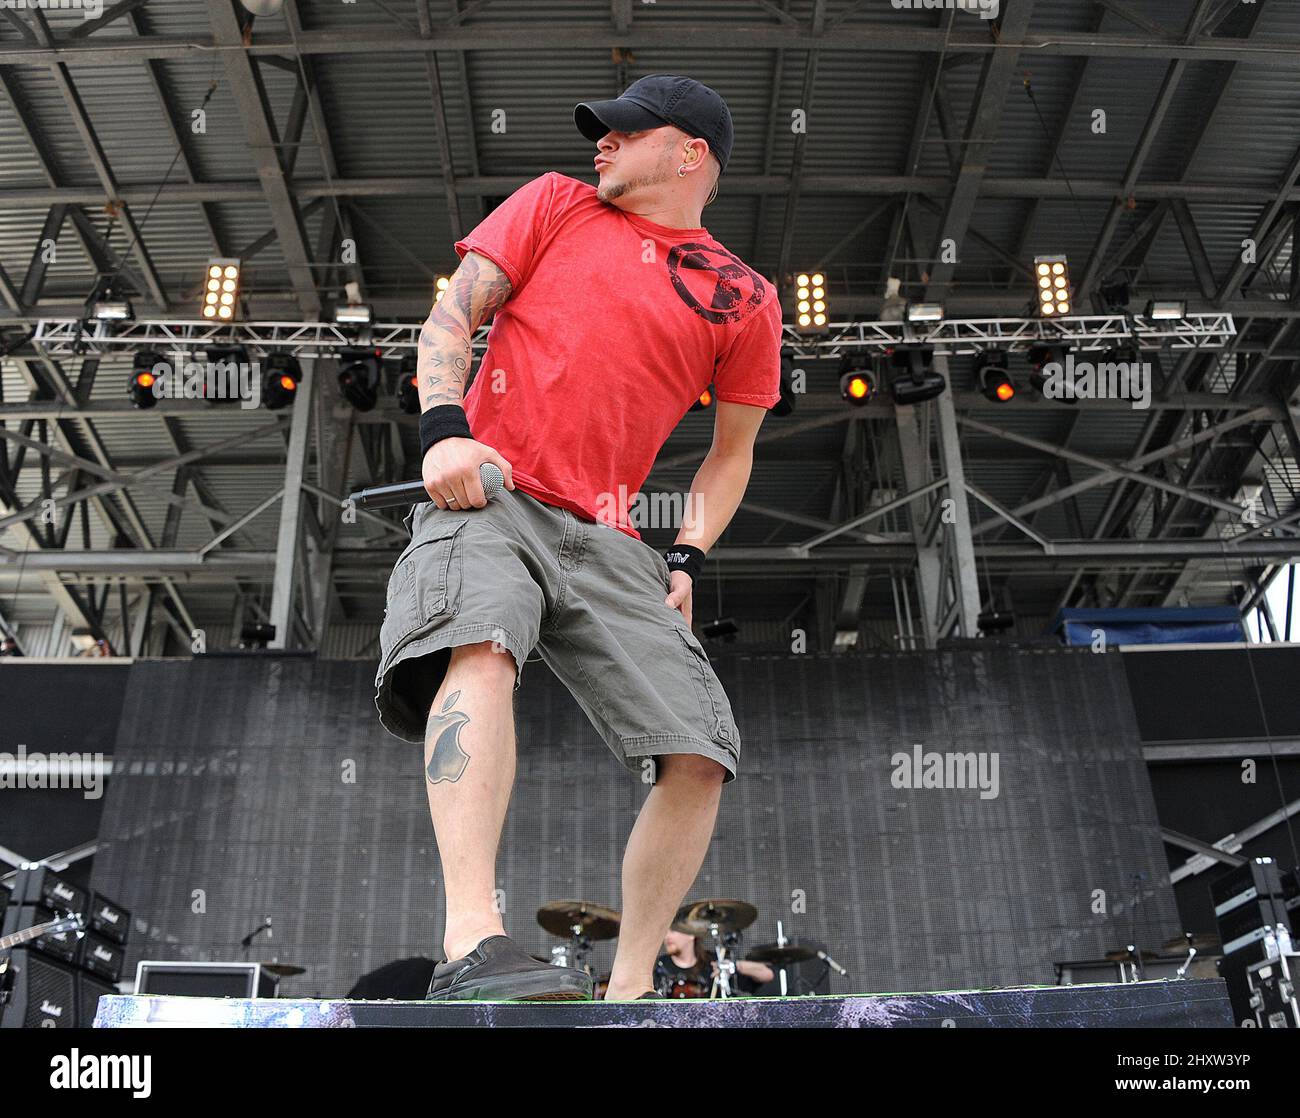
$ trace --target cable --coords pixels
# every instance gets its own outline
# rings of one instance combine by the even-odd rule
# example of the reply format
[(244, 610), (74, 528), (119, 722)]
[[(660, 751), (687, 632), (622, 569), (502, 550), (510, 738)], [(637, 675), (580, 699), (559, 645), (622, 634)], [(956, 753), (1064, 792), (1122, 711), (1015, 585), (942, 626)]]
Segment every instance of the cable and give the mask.
[[(144, 230), (151, 214), (177, 163), (184, 154), (183, 145), (178, 142), (177, 150), (143, 217), (136, 227), (135, 235), (128, 245), (119, 261), (117, 269), (109, 279), (109, 290), (114, 289), (118, 279), (127, 265), (134, 247), (142, 239)], [(210, 81), (208, 90), (200, 106), (200, 110), (205, 109), (218, 87), (218, 83), (215, 79)], [(118, 215), (115, 210), (110, 212), (110, 221), (104, 237), (105, 245), (110, 241), (113, 225)], [(99, 293), (92, 292), (92, 299)]]
[[(956, 16), (956, 8), (950, 10), (944, 41), (935, 64), (935, 76), (931, 88), (929, 102), (925, 109), (922, 137), (929, 129), (929, 120), (937, 95), (942, 74), (942, 70)], [(892, 273), (907, 223), (906, 219), (911, 201), (911, 194), (904, 194), (903, 210), (898, 225), (898, 232), (887, 259), (887, 275)], [(924, 144), (918, 144), (916, 156), (908, 172), (909, 177), (914, 177), (919, 166)]]
[[(321, 149), (321, 162), (335, 216), (336, 227), (340, 236), (344, 233), (345, 226), (337, 192), (334, 187), (330, 165), (331, 160), (324, 148), (323, 143), (325, 133), (323, 122), (317, 119), (316, 104), (315, 98), (309, 95), (312, 87), (308, 81), (302, 54), (296, 35), (296, 10), (286, 9), (284, 14), (293, 46), (296, 65), (303, 92), (308, 95), (308, 110), (317, 144)], [(354, 267), (354, 275), (360, 278), (359, 267)]]
[(1059, 147), (1055, 145), (1049, 133), (1041, 110), (1034, 95), (1031, 80), (1027, 72), (1022, 84), (1034, 110), (1045, 139), (1053, 152), (1053, 160), (1066, 186), (1072, 200), (1080, 229), (1086, 242), (1088, 230), (1079, 207), (1079, 201), (1074, 192), (1073, 185), (1061, 161)]

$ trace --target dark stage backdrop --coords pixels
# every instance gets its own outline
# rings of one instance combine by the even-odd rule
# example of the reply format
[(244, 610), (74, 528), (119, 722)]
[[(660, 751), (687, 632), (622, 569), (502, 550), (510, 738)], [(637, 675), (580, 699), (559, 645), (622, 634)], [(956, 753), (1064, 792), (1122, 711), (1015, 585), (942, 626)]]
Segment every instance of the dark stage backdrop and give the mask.
[[(780, 918), (788, 935), (820, 939), (851, 972), (832, 991), (895, 991), (1054, 982), (1052, 960), (1094, 958), (1131, 940), (1130, 881), (1143, 874), (1135, 942), (1157, 944), (1180, 930), (1123, 666), (1117, 654), (1005, 648), (925, 654), (714, 657), (744, 737), (741, 777), (725, 789), (716, 837), (689, 897), (741, 897), (760, 909), (744, 947), (772, 941)], [(404, 955), (440, 956), (442, 900), (418, 746), (399, 742), (379, 728), (372, 705), (372, 664), (302, 659), (201, 659), (135, 663), (121, 720), (94, 885), (132, 910), (138, 921), (128, 959), (242, 959), (238, 940), (270, 914), (276, 931), (251, 957), (303, 964), (309, 973), (282, 985), (284, 994), (339, 996), (363, 973)], [(581, 898), (618, 907), (620, 852), (647, 789), (617, 764), (558, 681), (540, 663), (529, 666), (517, 696), (519, 765), (498, 874), (509, 930), (530, 951), (550, 948), (533, 914), (548, 899)], [(924, 750), (998, 754), (999, 795), (983, 800), (975, 789), (893, 787), (891, 755)], [(607, 966), (613, 950), (604, 944), (597, 961)]]

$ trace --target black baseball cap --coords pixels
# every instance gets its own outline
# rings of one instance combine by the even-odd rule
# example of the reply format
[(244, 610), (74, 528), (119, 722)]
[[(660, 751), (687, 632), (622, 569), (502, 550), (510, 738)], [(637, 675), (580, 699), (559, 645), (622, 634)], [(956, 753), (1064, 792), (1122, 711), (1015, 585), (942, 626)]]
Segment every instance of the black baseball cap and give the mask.
[(655, 74), (634, 81), (617, 99), (580, 103), (574, 109), (575, 122), (582, 135), (593, 142), (597, 142), (610, 131), (628, 132), (673, 125), (692, 136), (705, 139), (724, 171), (733, 145), (733, 123), (727, 104), (715, 90), (691, 78), (677, 75)]

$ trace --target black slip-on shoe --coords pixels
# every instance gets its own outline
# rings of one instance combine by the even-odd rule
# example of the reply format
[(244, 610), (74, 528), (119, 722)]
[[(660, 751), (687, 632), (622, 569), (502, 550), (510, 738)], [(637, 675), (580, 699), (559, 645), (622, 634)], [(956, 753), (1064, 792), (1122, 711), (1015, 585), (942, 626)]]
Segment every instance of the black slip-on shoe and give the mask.
[(494, 935), (483, 940), (464, 958), (441, 962), (435, 966), (426, 1000), (540, 1000), (592, 1000), (593, 980), (582, 971), (540, 962), (524, 951), (506, 935)]
[(649, 991), (639, 996), (637, 1000), (668, 1000), (662, 995), (654, 991)]

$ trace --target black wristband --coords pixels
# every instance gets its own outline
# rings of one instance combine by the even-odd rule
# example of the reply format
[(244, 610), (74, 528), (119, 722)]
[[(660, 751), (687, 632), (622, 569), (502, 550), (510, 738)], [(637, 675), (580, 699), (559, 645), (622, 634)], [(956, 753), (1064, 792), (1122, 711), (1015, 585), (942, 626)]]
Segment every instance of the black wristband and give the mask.
[(422, 460), (432, 446), (440, 440), (451, 437), (473, 438), (463, 407), (456, 405), (439, 405), (422, 412), (419, 421), (419, 429)]
[(691, 545), (681, 544), (675, 544), (662, 554), (671, 574), (672, 570), (683, 570), (691, 577), (692, 582), (696, 581), (703, 568), (705, 552), (698, 548)]

